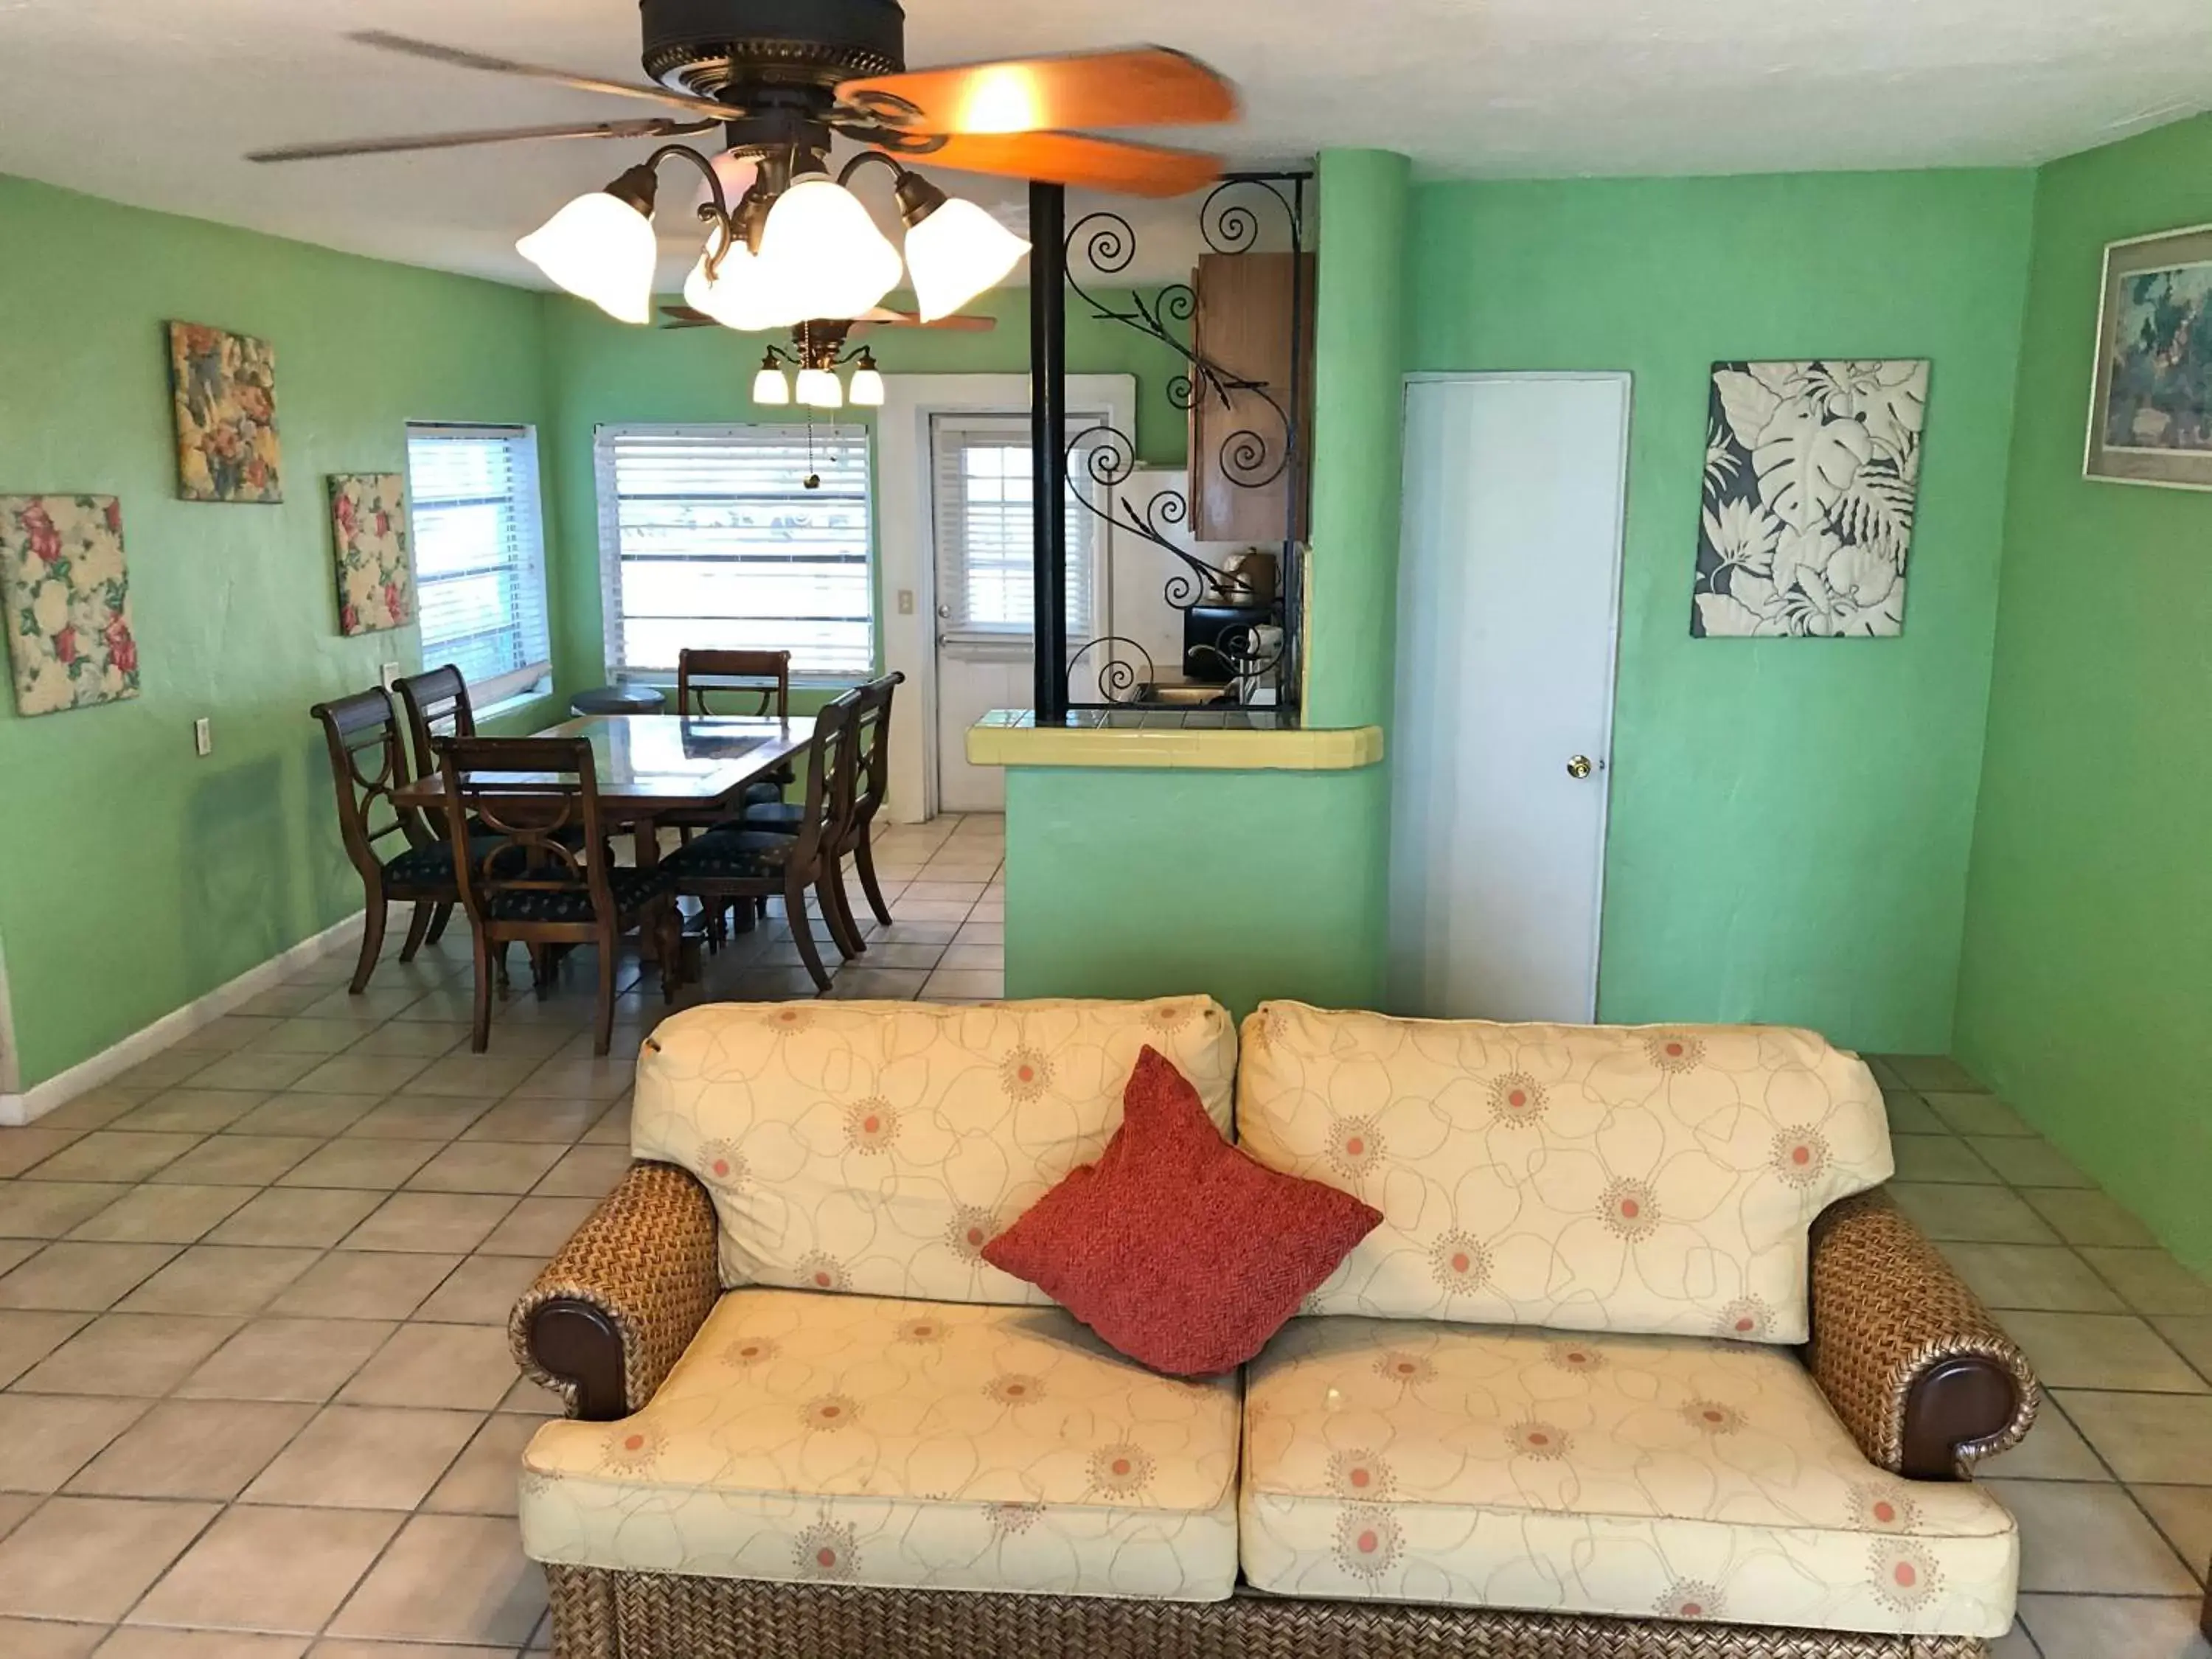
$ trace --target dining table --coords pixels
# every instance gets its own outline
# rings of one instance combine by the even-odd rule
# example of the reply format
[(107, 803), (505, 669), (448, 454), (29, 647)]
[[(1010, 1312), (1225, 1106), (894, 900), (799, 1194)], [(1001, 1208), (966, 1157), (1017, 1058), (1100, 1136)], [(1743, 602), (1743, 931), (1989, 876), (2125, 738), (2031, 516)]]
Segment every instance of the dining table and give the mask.
[[(603, 822), (630, 830), (637, 867), (653, 869), (659, 863), (659, 830), (663, 821), (672, 817), (696, 822), (699, 816), (726, 811), (732, 818), (740, 815), (744, 788), (778, 772), (811, 744), (816, 723), (811, 717), (744, 717), (659, 714), (577, 717), (531, 734), (537, 738), (584, 738), (591, 746)], [(441, 827), (445, 823), (447, 793), (441, 775), (434, 774), (409, 782), (392, 796), (397, 807), (423, 811)], [(546, 773), (542, 779), (549, 787), (562, 787), (569, 775)], [(530, 774), (501, 774), (502, 783), (532, 782)], [(649, 959), (653, 943), (648, 939), (642, 945)]]

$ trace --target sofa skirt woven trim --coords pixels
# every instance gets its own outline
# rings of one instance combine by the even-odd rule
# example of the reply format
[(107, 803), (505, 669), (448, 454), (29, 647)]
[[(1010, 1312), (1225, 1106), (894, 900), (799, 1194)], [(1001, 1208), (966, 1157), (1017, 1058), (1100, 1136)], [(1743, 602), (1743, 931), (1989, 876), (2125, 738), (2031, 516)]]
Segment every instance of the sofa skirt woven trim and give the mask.
[(1306, 1601), (1248, 1595), (1210, 1603), (955, 1592), (704, 1578), (547, 1565), (556, 1659), (1012, 1659), (1065, 1654), (1088, 1659), (1987, 1659), (1987, 1646), (1978, 1638), (1881, 1635), (1330, 1601)]

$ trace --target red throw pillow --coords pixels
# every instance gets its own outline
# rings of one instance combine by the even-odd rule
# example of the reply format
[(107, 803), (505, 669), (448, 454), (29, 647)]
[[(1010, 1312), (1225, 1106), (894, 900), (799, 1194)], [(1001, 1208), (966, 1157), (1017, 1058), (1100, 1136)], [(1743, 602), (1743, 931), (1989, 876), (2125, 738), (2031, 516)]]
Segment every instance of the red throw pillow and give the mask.
[(1126, 1088), (1124, 1121), (1097, 1164), (1077, 1168), (981, 1252), (988, 1262), (1045, 1291), (1119, 1351), (1165, 1374), (1200, 1376), (1230, 1370), (1253, 1357), (1383, 1216), (1353, 1196), (1333, 1187), (1267, 1170), (1222, 1138), (1194, 1089), (1167, 1058), (1146, 1046)]

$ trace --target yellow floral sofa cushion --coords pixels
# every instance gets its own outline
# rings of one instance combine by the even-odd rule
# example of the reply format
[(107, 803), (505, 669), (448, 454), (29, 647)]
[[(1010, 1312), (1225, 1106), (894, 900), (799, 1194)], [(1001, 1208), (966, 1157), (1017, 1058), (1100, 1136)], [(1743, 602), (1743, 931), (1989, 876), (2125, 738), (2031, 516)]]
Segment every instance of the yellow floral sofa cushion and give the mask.
[(1622, 1028), (1410, 1020), (1276, 1002), (1265, 1005), (1245, 1024), (1236, 1126), (1243, 1149), (1268, 1167), (1340, 1185), (1386, 1215), (1302, 1311), (1799, 1343), (1808, 1338), (1808, 1225), (1827, 1204), (1887, 1181), (1893, 1169), (1881, 1094), (1865, 1065), (1812, 1032), (1773, 1027)]
[(520, 1514), (526, 1553), (543, 1562), (682, 1574), (902, 1587), (1206, 1601), (1226, 1598), (1236, 1581), (1238, 1395), (1234, 1379), (1195, 1382), (1164, 1378), (1120, 1358), (1063, 1311), (749, 1289), (727, 1293), (645, 1411), (616, 1424), (550, 1423), (525, 1452)]
[(1996, 1636), (2012, 1621), (2017, 1574), (2017, 1533), (2007, 1511), (1974, 1485), (1910, 1482), (1869, 1465), (1791, 1352), (1715, 1340), (1493, 1330), (1434, 1322), (1336, 1319), (1294, 1321), (1249, 1370), (1241, 1534), (1243, 1569), (1253, 1585), (1279, 1594), (1887, 1632)]
[(1121, 1097), (1141, 1048), (1150, 1043), (1177, 1065), (1225, 1133), (1230, 1120), (1237, 1035), (1228, 1012), (1206, 996), (1187, 996), (1140, 1003), (1063, 1000), (952, 1006), (909, 1003), (822, 1002), (701, 1006), (664, 1021), (640, 1057), (632, 1129), (635, 1156), (680, 1164), (707, 1186), (718, 1212), (723, 1282), (1010, 1304), (1047, 1304), (1043, 1293), (981, 1261), (980, 1248), (1078, 1165), (1095, 1161), (1121, 1121)]

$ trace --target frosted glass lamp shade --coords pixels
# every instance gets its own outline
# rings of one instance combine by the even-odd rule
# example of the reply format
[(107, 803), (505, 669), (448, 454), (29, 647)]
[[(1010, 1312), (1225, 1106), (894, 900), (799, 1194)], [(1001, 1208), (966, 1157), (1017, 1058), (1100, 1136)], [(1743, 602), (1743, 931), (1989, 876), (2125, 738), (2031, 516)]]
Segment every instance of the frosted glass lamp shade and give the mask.
[(915, 224), (907, 234), (905, 255), (922, 320), (933, 321), (950, 315), (1004, 280), (1029, 252), (1031, 244), (1003, 228), (988, 211), (973, 203), (953, 197)]
[(686, 302), (725, 326), (741, 332), (765, 332), (779, 330), (801, 319), (779, 296), (768, 267), (741, 242), (723, 256), (716, 276), (710, 279), (707, 273), (707, 256), (704, 252), (687, 279), (684, 291)]
[(753, 384), (752, 400), (757, 405), (781, 406), (789, 404), (792, 400), (791, 383), (784, 372), (772, 359), (765, 362), (757, 374)]
[(793, 297), (787, 321), (857, 317), (876, 307), (898, 283), (902, 268), (899, 254), (855, 195), (828, 177), (817, 174), (801, 177), (774, 204), (763, 233), (760, 257), (779, 293)]
[(619, 321), (641, 325), (649, 324), (658, 245), (650, 220), (633, 204), (605, 191), (594, 191), (574, 199), (537, 231), (518, 241), (516, 249), (561, 288), (592, 302)]
[(805, 368), (798, 375), (797, 395), (799, 403), (812, 409), (830, 410), (841, 408), (844, 401), (842, 388), (835, 373), (825, 369)]
[(886, 400), (886, 389), (882, 374), (872, 365), (864, 365), (855, 370), (851, 378), (848, 397), (851, 404), (856, 407), (876, 408), (883, 406)]

